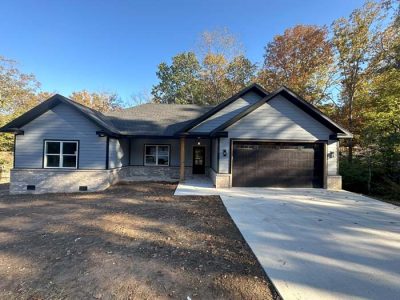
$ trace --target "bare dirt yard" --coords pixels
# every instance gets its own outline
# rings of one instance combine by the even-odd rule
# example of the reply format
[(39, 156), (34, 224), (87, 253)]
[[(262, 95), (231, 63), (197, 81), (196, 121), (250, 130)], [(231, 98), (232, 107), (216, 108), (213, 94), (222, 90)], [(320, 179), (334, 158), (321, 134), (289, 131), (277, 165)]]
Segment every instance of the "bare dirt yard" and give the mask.
[(0, 194), (0, 299), (190, 299), (268, 299), (278, 299), (277, 295), (256, 259), (227, 213), (219, 197), (172, 196), (177, 185), (164, 183), (135, 183), (128, 185), (116, 185), (102, 193), (79, 194), (59, 194), (15, 196)]

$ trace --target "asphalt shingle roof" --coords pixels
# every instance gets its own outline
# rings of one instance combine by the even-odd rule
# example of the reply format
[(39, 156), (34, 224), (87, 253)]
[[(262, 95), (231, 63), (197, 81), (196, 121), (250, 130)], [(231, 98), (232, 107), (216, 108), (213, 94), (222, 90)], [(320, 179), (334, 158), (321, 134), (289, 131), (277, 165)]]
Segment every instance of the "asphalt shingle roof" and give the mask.
[(262, 99), (236, 115), (213, 131), (225, 129), (229, 125), (243, 117), (273, 97), (280, 93), (284, 93), (287, 98), (313, 117), (334, 131), (338, 133), (338, 137), (348, 138), (353, 136), (346, 130), (331, 120), (316, 108), (287, 88), (285, 87), (280, 88), (268, 95), (268, 93), (256, 84), (253, 84), (233, 96), (215, 107), (210, 106), (168, 104), (157, 104), (151, 103), (145, 104), (115, 112), (101, 113), (60, 95), (56, 94), (29, 111), (0, 128), (0, 132), (6, 132), (21, 133), (20, 128), (29, 122), (60, 103), (64, 103), (73, 106), (86, 117), (96, 123), (107, 134), (111, 135), (160, 136), (173, 136), (180, 132), (189, 130), (215, 113), (228, 105), (250, 90), (254, 89), (263, 95)]
[(109, 121), (121, 134), (128, 135), (149, 135), (172, 136), (181, 130), (190, 122), (199, 117), (214, 107), (212, 106), (205, 106), (186, 104), (181, 105), (177, 104), (159, 104), (149, 103), (126, 109), (119, 111), (104, 113), (105, 120)]

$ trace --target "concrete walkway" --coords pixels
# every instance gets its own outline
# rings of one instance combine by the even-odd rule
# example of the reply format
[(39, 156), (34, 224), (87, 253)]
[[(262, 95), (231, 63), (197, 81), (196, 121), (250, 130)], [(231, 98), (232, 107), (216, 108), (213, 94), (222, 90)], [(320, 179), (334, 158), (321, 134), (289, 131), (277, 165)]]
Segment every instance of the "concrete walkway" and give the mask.
[[(284, 299), (400, 299), (400, 207), (395, 206), (353, 193), (342, 191), (328, 191), (320, 189), (279, 189), (257, 188), (233, 188), (224, 190), (213, 190), (220, 195), (229, 213), (260, 262)], [(191, 188), (197, 196), (203, 192), (208, 195), (212, 192), (210, 186), (204, 189), (200, 186), (189, 188), (187, 182), (184, 190), (179, 185), (175, 194), (188, 193)]]

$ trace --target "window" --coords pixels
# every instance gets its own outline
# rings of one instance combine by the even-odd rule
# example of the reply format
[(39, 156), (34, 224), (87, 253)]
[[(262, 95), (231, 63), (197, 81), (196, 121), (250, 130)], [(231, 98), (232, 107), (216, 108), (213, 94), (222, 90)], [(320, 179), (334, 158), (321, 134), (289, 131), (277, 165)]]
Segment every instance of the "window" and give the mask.
[(169, 145), (146, 145), (145, 148), (145, 165), (150, 166), (169, 166)]
[(44, 164), (44, 168), (77, 168), (78, 154), (78, 141), (45, 141)]

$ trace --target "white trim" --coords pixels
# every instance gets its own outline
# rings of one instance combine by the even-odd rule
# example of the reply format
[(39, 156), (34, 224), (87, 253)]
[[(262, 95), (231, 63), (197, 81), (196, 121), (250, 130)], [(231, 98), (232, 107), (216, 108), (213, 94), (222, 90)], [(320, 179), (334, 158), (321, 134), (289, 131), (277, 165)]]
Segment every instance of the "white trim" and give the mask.
[[(145, 144), (144, 153), (144, 166), (153, 166), (166, 167), (170, 166), (170, 145), (160, 144)], [(168, 158), (168, 165), (158, 164), (158, 157), (160, 156), (167, 156)], [(159, 155), (158, 151), (159, 147), (167, 147), (168, 149), (168, 155)], [(146, 152), (147, 147), (156, 147), (156, 151), (155, 155), (147, 155)], [(152, 164), (146, 163), (146, 157), (148, 156), (155, 157), (155, 164)]]
[[(45, 140), (44, 149), (44, 163), (43, 167), (46, 169), (76, 169), (78, 168), (78, 164), (79, 142), (77, 141), (72, 140), (70, 141), (66, 140), (60, 141), (62, 140)], [(63, 151), (63, 144), (65, 143), (75, 143), (76, 145), (76, 153), (74, 154), (64, 154)], [(47, 153), (47, 144), (52, 142), (55, 143), (60, 143), (60, 153), (57, 154), (53, 153)], [(75, 166), (76, 167), (63, 167), (63, 164), (64, 156), (71, 156), (76, 157)], [(47, 166), (47, 156), (58, 156), (59, 158), (59, 166), (57, 167), (51, 166)]]

